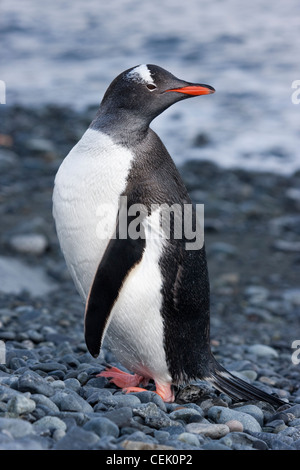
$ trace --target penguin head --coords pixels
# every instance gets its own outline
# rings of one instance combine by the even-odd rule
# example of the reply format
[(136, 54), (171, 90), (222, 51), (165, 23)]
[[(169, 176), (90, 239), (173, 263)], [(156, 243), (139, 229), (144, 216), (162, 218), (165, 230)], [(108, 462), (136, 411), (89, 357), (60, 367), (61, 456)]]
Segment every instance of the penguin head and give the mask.
[(102, 100), (101, 106), (106, 112), (115, 113), (119, 111), (123, 111), (140, 118), (149, 123), (157, 116), (170, 106), (178, 101), (195, 96), (214, 93), (214, 88), (208, 85), (191, 83), (177, 78), (169, 72), (159, 66), (142, 64), (131, 68), (118, 75), (109, 86)]

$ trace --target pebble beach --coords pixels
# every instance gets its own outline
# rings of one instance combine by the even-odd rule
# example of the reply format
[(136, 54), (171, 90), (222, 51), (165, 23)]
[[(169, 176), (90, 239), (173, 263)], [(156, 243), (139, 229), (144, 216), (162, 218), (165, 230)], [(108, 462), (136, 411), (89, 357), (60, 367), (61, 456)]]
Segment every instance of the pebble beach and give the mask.
[[(167, 404), (155, 393), (151, 382), (145, 392), (125, 394), (103, 377), (96, 377), (108, 364), (122, 368), (104, 346), (99, 357), (95, 359), (88, 353), (83, 336), (84, 307), (69, 275), (59, 247), (52, 216), (52, 193), (55, 174), (63, 158), (79, 139), (93, 118), (97, 108), (88, 107), (83, 111), (53, 105), (34, 108), (14, 105), (1, 108), (0, 165), (0, 339), (3, 350), (0, 367), (0, 450), (166, 450), (170, 451), (225, 450), (300, 450), (300, 357), (297, 353), (300, 343), (299, 315), (300, 311), (300, 191), (300, 171), (287, 174), (249, 171), (238, 168), (221, 168), (208, 159), (197, 161), (189, 157), (189, 150), (179, 169), (193, 201), (205, 206), (205, 240), (211, 288), (211, 339), (212, 349), (218, 361), (233, 373), (263, 390), (277, 395), (288, 404), (276, 409), (267, 403), (254, 401), (236, 403), (204, 382), (197, 381), (177, 389), (175, 403)], [(209, 136), (201, 132), (189, 143), (193, 152), (211, 150)]]

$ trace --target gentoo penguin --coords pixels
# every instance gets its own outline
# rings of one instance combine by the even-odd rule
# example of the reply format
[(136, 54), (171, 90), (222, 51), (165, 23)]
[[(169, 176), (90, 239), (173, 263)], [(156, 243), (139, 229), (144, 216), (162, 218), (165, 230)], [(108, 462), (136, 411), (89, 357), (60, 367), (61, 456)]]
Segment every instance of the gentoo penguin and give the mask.
[[(171, 214), (169, 236), (162, 232), (162, 207), (176, 207), (182, 215), (186, 207), (193, 207), (186, 188), (172, 159), (158, 136), (149, 126), (152, 120), (174, 103), (193, 96), (212, 94), (215, 90), (211, 86), (183, 81), (157, 65), (139, 65), (125, 71), (115, 78), (106, 91), (95, 118), (80, 140), (63, 161), (56, 175), (53, 197), (53, 213), (60, 245), (73, 280), (86, 305), (85, 314), (85, 340), (90, 353), (97, 358), (104, 339), (115, 356), (132, 374), (113, 367), (101, 373), (127, 392), (144, 390), (140, 386), (154, 380), (157, 393), (167, 402), (174, 402), (174, 387), (196, 379), (208, 380), (213, 386), (236, 400), (259, 399), (278, 405), (284, 404), (279, 398), (268, 394), (232, 375), (216, 361), (210, 350), (210, 312), (208, 272), (204, 245), (196, 249), (187, 249), (187, 242), (191, 240), (185, 233), (175, 237), (176, 213)], [(197, 223), (195, 208), (192, 208), (192, 223)]]

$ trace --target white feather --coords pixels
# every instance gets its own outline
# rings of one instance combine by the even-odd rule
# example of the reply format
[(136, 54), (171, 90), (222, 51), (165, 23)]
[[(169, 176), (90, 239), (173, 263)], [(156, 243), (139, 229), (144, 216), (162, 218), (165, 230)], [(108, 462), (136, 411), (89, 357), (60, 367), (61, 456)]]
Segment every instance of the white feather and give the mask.
[(134, 68), (130, 71), (128, 72), (127, 77), (135, 81), (139, 82), (143, 82), (149, 84), (154, 84), (154, 80), (153, 79), (150, 71), (146, 64), (142, 64)]
[(57, 232), (63, 254), (76, 286), (81, 296), (86, 299), (95, 274), (106, 247), (114, 231), (118, 210), (119, 196), (125, 190), (127, 177), (134, 155), (125, 148), (115, 144), (108, 135), (92, 129), (88, 129), (76, 146), (72, 149), (62, 163), (56, 175), (53, 198), (53, 214), (55, 219)]

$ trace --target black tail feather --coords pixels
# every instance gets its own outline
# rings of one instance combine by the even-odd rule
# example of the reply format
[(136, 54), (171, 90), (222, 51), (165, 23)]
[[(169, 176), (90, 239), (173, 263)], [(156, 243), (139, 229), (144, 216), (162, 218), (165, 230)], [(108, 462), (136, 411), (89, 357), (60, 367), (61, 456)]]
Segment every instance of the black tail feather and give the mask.
[(288, 404), (274, 395), (271, 395), (265, 392), (235, 376), (228, 371), (223, 367), (213, 358), (210, 369), (210, 376), (205, 378), (217, 389), (225, 393), (235, 401), (246, 400), (258, 400), (267, 402), (277, 407)]

